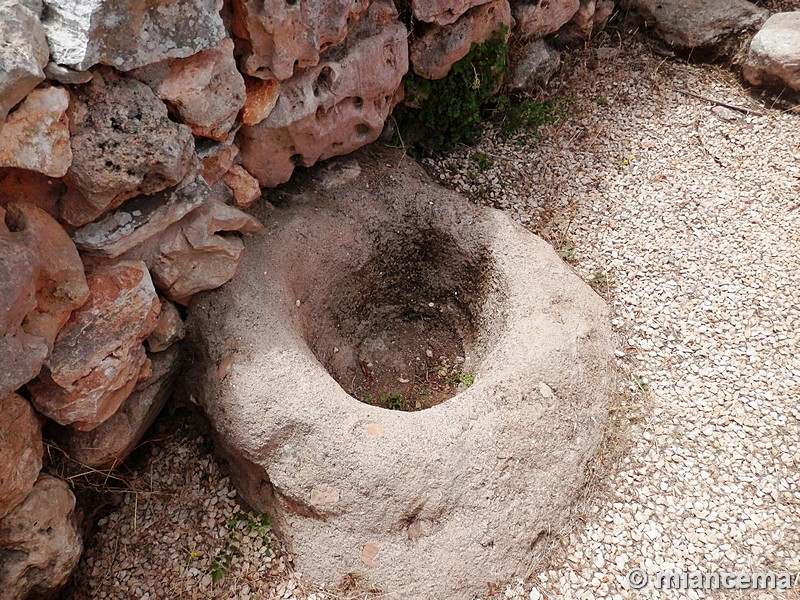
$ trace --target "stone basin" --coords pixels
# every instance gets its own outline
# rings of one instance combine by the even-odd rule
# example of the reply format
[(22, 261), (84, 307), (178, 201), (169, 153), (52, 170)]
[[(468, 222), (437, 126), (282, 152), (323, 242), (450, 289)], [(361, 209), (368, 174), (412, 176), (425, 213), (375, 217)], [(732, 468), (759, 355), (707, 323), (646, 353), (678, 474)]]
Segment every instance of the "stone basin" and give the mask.
[[(273, 196), (277, 209), (257, 216), (268, 226), (249, 240), (236, 277), (226, 287), (194, 297), (188, 325), (194, 354), (186, 390), (210, 418), (219, 454), (228, 461), (233, 483), (252, 508), (269, 513), (303, 577), (328, 589), (380, 590), (384, 597), (454, 600), (487, 593), (487, 584), (527, 574), (533, 551), (548, 532), (562, 525), (585, 482), (585, 471), (603, 436), (613, 384), (612, 350), (608, 306), (546, 243), (497, 210), (479, 207), (432, 182), (416, 163), (391, 151), (370, 149), (338, 164), (313, 169)], [(454, 354), (464, 378), (430, 406), (417, 403), (399, 411), (371, 404), (349, 392), (377, 384), (377, 372), (397, 375), (397, 390), (408, 392), (424, 375), (432, 380), (439, 347)], [(423, 350), (427, 338), (432, 357)], [(415, 341), (402, 346), (407, 334)]]

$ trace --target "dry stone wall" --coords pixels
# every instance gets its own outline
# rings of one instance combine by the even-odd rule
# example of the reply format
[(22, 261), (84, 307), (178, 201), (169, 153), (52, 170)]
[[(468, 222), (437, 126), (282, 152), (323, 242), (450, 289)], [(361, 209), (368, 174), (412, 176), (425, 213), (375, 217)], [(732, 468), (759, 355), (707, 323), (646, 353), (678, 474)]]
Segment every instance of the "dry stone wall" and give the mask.
[[(0, 404), (6, 417), (0, 426), (0, 584), (15, 598), (42, 595), (63, 585), (80, 552), (73, 495), (66, 484), (42, 473), (43, 431), (75, 460), (91, 468), (113, 468), (129, 454), (170, 396), (180, 364), (186, 305), (195, 293), (221, 286), (233, 277), (244, 247), (241, 236), (258, 232), (263, 225), (244, 212), (260, 199), (263, 189), (288, 181), (296, 167), (350, 152), (378, 138), (393, 107), (403, 98), (402, 79), (411, 65), (426, 77), (445, 77), (451, 65), (500, 27), (514, 26), (510, 0), (443, 0), (395, 4), (390, 0), (191, 0), (175, 3), (152, 0), (0, 0)], [(577, 0), (556, 1), (565, 23), (577, 9)]]
[[(409, 70), (428, 78), (446, 77), (453, 63), (502, 26), (517, 38), (514, 89), (526, 92), (550, 77), (559, 64), (554, 45), (583, 41), (604, 25), (614, 8), (612, 0), (295, 0), (182, 0), (0, 0), (0, 406), (5, 417), (0, 422), (0, 585), (13, 599), (46, 594), (64, 584), (80, 552), (73, 495), (66, 484), (42, 473), (42, 424), (62, 447), (88, 467), (111, 468), (125, 458), (164, 405), (180, 367), (185, 307), (194, 294), (221, 286), (232, 278), (244, 248), (241, 237), (258, 232), (263, 226), (245, 211), (260, 199), (263, 189), (288, 181), (296, 167), (350, 152), (377, 139), (392, 108), (403, 99), (402, 78)], [(797, 40), (797, 19), (775, 20), (751, 48), (747, 77), (754, 82), (784, 81), (797, 90), (797, 53), (784, 40)], [(644, 0), (628, 1), (641, 15), (650, 5)], [(674, 20), (661, 18), (663, 37)], [(761, 23), (767, 16), (757, 10), (752, 23)]]

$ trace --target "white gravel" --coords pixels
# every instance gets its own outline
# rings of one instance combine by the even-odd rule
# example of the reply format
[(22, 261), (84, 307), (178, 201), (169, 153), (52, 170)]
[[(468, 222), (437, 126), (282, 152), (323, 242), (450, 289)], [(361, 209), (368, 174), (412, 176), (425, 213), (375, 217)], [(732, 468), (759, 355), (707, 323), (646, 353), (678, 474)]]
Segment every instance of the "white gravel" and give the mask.
[[(590, 61), (585, 54), (572, 63), (562, 95), (566, 118), (542, 130), (536, 147), (519, 148), (488, 133), (478, 150), (464, 150), (453, 157), (473, 191), (492, 181), (488, 202), (503, 208), (553, 241), (588, 281), (594, 278), (614, 306), (614, 325), (621, 334), (616, 355), (634, 393), (623, 402), (616, 418), (630, 421), (626, 433), (631, 443), (617, 473), (611, 474), (585, 515), (586, 524), (565, 536), (563, 553), (532, 582), (545, 598), (630, 598), (632, 592), (624, 576), (631, 568), (644, 568), (648, 573), (694, 571), (800, 571), (800, 171), (800, 115), (767, 108), (752, 100), (730, 73), (706, 67), (661, 62), (633, 43), (610, 61)], [(762, 113), (745, 114), (685, 95), (683, 90)], [(495, 165), (476, 176), (475, 151), (495, 157)], [(657, 593), (652, 585), (639, 592), (645, 597), (676, 598), (675, 591)], [(703, 598), (707, 592), (684, 591), (680, 597)], [(454, 175), (442, 169), (440, 177), (450, 181)]]
[[(502, 582), (493, 598), (715, 598), (715, 592), (632, 590), (624, 577), (631, 568), (643, 568), (652, 576), (662, 571), (800, 571), (800, 114), (763, 107), (726, 71), (671, 62), (650, 55), (634, 41), (628, 41), (617, 55), (599, 61), (593, 48), (566, 59), (558, 95), (566, 115), (525, 141), (501, 139), (491, 127), (477, 148), (494, 162), (481, 172), (472, 149), (463, 149), (432, 165), (443, 181), (471, 191), (549, 239), (613, 305), (621, 390), (614, 412), (615, 429), (596, 467), (601, 475), (572, 525), (561, 533), (547, 565), (525, 582)], [(176, 435), (162, 443), (151, 463), (153, 483), (140, 494), (129, 493), (92, 540), (70, 598), (306, 598), (308, 593), (274, 538), (267, 539), (278, 555), (268, 562), (260, 534), (249, 538), (250, 524), (227, 525), (236, 510), (235, 495), (215, 464), (200, 452), (194, 436)], [(239, 548), (224, 580), (212, 585), (209, 565), (234, 537)], [(747, 115), (681, 93), (687, 91), (761, 113)], [(777, 592), (747, 594), (747, 598), (777, 597)], [(144, 470), (135, 481), (141, 486), (151, 474)], [(737, 592), (726, 591), (719, 597), (736, 598)], [(316, 600), (335, 596), (317, 592)], [(614, 46), (611, 37), (597, 43)]]

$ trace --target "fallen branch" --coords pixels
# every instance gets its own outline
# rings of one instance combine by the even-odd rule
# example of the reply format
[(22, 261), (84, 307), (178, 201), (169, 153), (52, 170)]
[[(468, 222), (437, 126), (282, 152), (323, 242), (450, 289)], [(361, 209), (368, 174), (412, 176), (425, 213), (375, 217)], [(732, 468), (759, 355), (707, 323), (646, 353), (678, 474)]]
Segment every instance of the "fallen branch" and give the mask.
[(733, 110), (748, 114), (759, 116), (763, 116), (765, 113), (748, 108), (730, 104), (725, 102), (706, 97), (687, 90), (680, 89), (676, 89), (677, 92), (727, 108)]

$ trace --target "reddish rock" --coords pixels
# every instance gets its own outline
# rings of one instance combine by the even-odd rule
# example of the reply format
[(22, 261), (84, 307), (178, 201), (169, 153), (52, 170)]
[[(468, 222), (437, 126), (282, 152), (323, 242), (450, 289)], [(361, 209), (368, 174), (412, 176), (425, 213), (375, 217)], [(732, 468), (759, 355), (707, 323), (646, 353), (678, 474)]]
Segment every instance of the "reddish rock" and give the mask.
[(46, 362), (39, 377), (28, 386), (34, 406), (42, 413), (62, 425), (69, 425), (87, 432), (109, 418), (133, 390), (147, 357), (142, 342), (155, 328), (160, 306), (146, 265), (140, 261), (126, 261), (94, 268), (87, 277), (90, 293), (87, 302), (72, 315), (57, 337), (52, 353)]
[(70, 95), (65, 89), (56, 87), (33, 90), (18, 107), (8, 116), (6, 124), (0, 132), (0, 167), (14, 167), (38, 172), (51, 177), (61, 177), (65, 175), (72, 161), (72, 155), (69, 138), (68, 120), (66, 114)]
[(15, 507), (27, 497), (39, 475), (42, 465), (43, 447), (41, 435), (41, 424), (27, 400), (13, 392), (0, 396), (0, 413), (3, 417), (0, 421), (0, 520), (4, 517)]
[(1, 3), (0, 8), (0, 64), (2, 68), (0, 75), (0, 130), (9, 111), (16, 105), (45, 78), (43, 70), (48, 61), (49, 50), (44, 30), (37, 15), (20, 3)]
[(58, 203), (65, 190), (63, 183), (60, 179), (48, 177), (36, 172), (13, 168), (0, 168), (0, 207), (5, 207), (14, 202), (24, 200), (41, 208), (53, 217), (58, 217), (59, 213)]
[(216, 48), (198, 53), (186, 58), (164, 61), (132, 71), (131, 75), (148, 85), (168, 106), (179, 121), (191, 127), (195, 135), (223, 141), (233, 126), (239, 111), (244, 104), (245, 96), (244, 82), (237, 69), (233, 53), (234, 43), (227, 37)]
[(520, 36), (524, 39), (538, 39), (555, 32), (572, 19), (580, 7), (580, 0), (544, 0), (540, 2), (530, 3), (518, 0), (513, 3), (513, 15), (516, 20)]
[(266, 79), (264, 80), (251, 77), (245, 77), (246, 94), (246, 98), (244, 106), (241, 113), (241, 120), (243, 124), (249, 126), (256, 125), (268, 117), (276, 105), (280, 91), (280, 85), (278, 81), (274, 79)]
[(61, 226), (49, 215), (40, 208), (24, 203), (16, 203), (8, 206), (5, 218), (10, 236), (30, 249), (36, 251), (39, 264), (35, 281), (36, 287), (36, 310), (26, 315), (25, 330), (46, 340), (48, 348), (52, 348), (56, 335), (69, 318), (72, 311), (83, 305), (89, 294), (83, 266), (74, 244)]
[(233, 193), (233, 205), (238, 208), (245, 210), (249, 208), (261, 195), (261, 190), (257, 180), (239, 165), (233, 165), (229, 171), (224, 175), (222, 179), (231, 189)]
[(0, 364), (4, 365), (0, 372), (0, 394), (15, 390), (38, 374), (43, 362), (51, 351), (57, 334), (69, 317), (71, 312), (82, 305), (88, 296), (88, 290), (81, 260), (73, 243), (58, 222), (41, 209), (30, 204), (9, 204), (7, 210), (0, 208)]
[(213, 144), (207, 148), (197, 148), (197, 153), (201, 161), (201, 168), (199, 173), (211, 187), (221, 180), (222, 176), (230, 169), (239, 154), (239, 148), (234, 144)]
[(107, 258), (114, 258), (121, 255), (145, 240), (164, 231), (170, 225), (176, 222), (203, 203), (209, 195), (210, 189), (200, 176), (192, 176), (178, 186), (149, 196), (140, 196), (126, 202), (117, 210), (104, 216), (99, 220), (77, 229), (73, 234), (73, 239), (77, 247), (86, 253)]
[[(0, 373), (0, 394), (14, 391), (37, 374), (48, 354), (48, 347), (46, 341), (25, 331), (23, 327), (25, 316), (36, 309), (36, 293), (35, 282), (38, 263), (36, 254), (31, 250), (10, 240), (4, 235), (0, 235), (0, 334), (0, 364), (4, 365)], [(4, 214), (5, 210), (0, 209), (0, 217)]]
[(241, 63), (242, 71), (249, 75), (263, 79), (275, 79), (282, 81), (290, 78), (300, 70), (317, 65), (321, 54), (328, 48), (338, 44), (347, 36), (348, 24), (369, 7), (369, 0), (329, 0), (325, 2), (288, 2), (284, 0), (232, 0), (233, 14), (233, 32), (242, 42), (243, 59)]
[(571, 20), (554, 34), (554, 41), (560, 45), (574, 45), (588, 40), (596, 33), (601, 30), (614, 11), (615, 5), (614, 0), (580, 0), (580, 7)]
[(66, 483), (58, 479), (42, 474), (24, 501), (0, 521), (0, 586), (5, 600), (24, 600), (30, 598), (52, 598), (67, 582), (72, 571), (78, 563), (82, 550), (82, 540), (75, 524), (75, 498)]
[(185, 326), (178, 310), (174, 304), (161, 298), (161, 309), (157, 319), (156, 326), (146, 341), (148, 349), (152, 353), (160, 353), (172, 346), (175, 343), (183, 339), (185, 335)]
[(440, 79), (446, 76), (455, 62), (466, 56), (473, 44), (480, 44), (499, 32), (502, 26), (510, 28), (513, 24), (508, 0), (494, 0), (494, 1), (472, 9), (450, 26), (432, 26), (412, 42), (410, 51), (412, 68), (415, 73), (427, 79)]
[(300, 73), (290, 80), (282, 83), (280, 97), (269, 117), (256, 126), (241, 128), (240, 144), (243, 167), (258, 179), (262, 186), (269, 187), (288, 181), (296, 165), (309, 166), (319, 160), (348, 153), (377, 139), (395, 102), (395, 95), (408, 64), (406, 29), (398, 20), (395, 6), (387, 0), (375, 0), (357, 22), (350, 25), (351, 33), (341, 46), (331, 50), (319, 65)]
[(149, 87), (139, 81), (117, 75), (111, 69), (99, 68), (90, 83), (72, 88), (72, 100), (68, 109), (73, 157), (73, 163), (66, 176), (68, 192), (62, 201), (61, 217), (71, 224), (78, 226), (89, 222), (128, 199), (143, 194), (152, 194), (178, 183), (186, 177), (194, 165), (194, 144), (190, 129), (169, 119), (167, 109)]
[(224, 204), (212, 198), (160, 235), (132, 251), (129, 256), (143, 259), (149, 267), (156, 285), (168, 299), (186, 305), (194, 293), (219, 287), (228, 281), (235, 273), (241, 253), (244, 247), (242, 241), (236, 237), (218, 234), (225, 232), (257, 233), (263, 227), (257, 220), (233, 207)]
[(414, 17), (422, 21), (433, 23), (442, 26), (451, 24), (458, 20), (459, 17), (472, 7), (487, 3), (489, 0), (412, 0), (412, 8)]
[(134, 391), (123, 403), (113, 416), (96, 428), (88, 432), (77, 431), (71, 428), (65, 428), (59, 441), (63, 444), (73, 460), (90, 467), (101, 469), (111, 469), (120, 464), (134, 449), (162, 409), (172, 392), (180, 364), (180, 350), (178, 346), (172, 346), (169, 350), (151, 355), (152, 366), (150, 374), (139, 382)]

